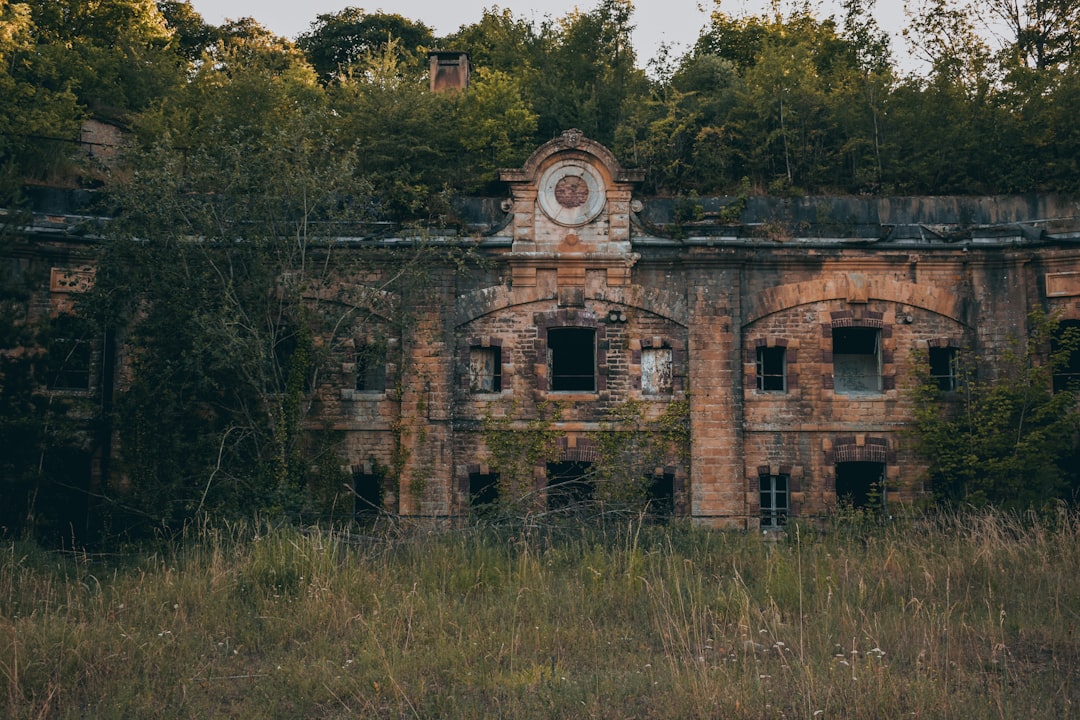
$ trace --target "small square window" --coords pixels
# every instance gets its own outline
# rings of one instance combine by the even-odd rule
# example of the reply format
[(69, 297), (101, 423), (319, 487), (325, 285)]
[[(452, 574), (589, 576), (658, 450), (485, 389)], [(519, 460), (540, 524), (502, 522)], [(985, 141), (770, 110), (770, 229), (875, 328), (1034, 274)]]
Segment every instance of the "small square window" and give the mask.
[(670, 395), (673, 391), (673, 356), (671, 348), (648, 348), (642, 350), (641, 361), (642, 383), (642, 393), (646, 395)]
[(789, 509), (789, 477), (784, 474), (776, 475), (759, 475), (761, 524), (761, 529), (778, 529), (786, 525)]
[(947, 392), (956, 391), (958, 384), (958, 354), (956, 348), (948, 347), (931, 347), (928, 355), (930, 370), (930, 375), (939, 390)]
[(470, 349), (469, 366), (469, 385), (471, 393), (489, 393), (502, 392), (501, 347), (474, 347)]
[(596, 353), (595, 330), (588, 328), (552, 328), (547, 331), (550, 387), (553, 392), (596, 392)]
[(785, 392), (787, 388), (786, 377), (786, 349), (782, 347), (772, 347), (758, 346), (756, 356), (756, 382), (758, 391), (775, 392)]

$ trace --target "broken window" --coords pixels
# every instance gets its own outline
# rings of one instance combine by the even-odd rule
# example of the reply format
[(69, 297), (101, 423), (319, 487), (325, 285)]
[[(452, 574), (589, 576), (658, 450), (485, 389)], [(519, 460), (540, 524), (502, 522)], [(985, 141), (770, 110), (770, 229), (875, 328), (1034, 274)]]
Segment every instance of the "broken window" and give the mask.
[(670, 395), (673, 390), (673, 357), (671, 348), (647, 348), (642, 350), (641, 361), (642, 383), (642, 393), (648, 395)]
[(758, 391), (777, 392), (786, 392), (786, 349), (782, 347), (772, 347), (758, 346), (756, 354), (756, 382)]
[(477, 472), (469, 474), (469, 498), (470, 506), (475, 509), (493, 506), (497, 502), (499, 494), (499, 475), (495, 473), (481, 473)]
[(1053, 365), (1053, 391), (1058, 392), (1068, 389), (1078, 389), (1080, 381), (1080, 321), (1069, 320), (1060, 322), (1051, 341), (1051, 361)]
[(843, 327), (832, 329), (834, 377), (834, 390), (838, 393), (881, 393), (880, 330), (876, 328), (854, 327)]
[(858, 510), (884, 510), (885, 494), (885, 465), (879, 462), (854, 461), (836, 463), (836, 495), (840, 508)]
[(565, 461), (561, 462), (549, 463), (547, 467), (547, 502), (549, 510), (576, 510), (592, 501), (594, 488), (591, 463), (578, 461)]
[(587, 392), (594, 392), (596, 388), (596, 361), (595, 330), (588, 328), (550, 328), (548, 332), (548, 351), (550, 386), (552, 391)]
[(778, 529), (786, 525), (789, 509), (789, 478), (787, 474), (767, 475), (763, 474), (759, 476), (760, 506), (760, 525), (762, 529)]
[(956, 348), (948, 347), (931, 347), (928, 354), (930, 375), (939, 390), (947, 392), (955, 391), (958, 386), (958, 353)]
[(487, 393), (502, 392), (501, 347), (474, 347), (470, 349), (469, 368), (469, 374), (470, 392), (475, 393)]
[(384, 347), (376, 345), (363, 345), (357, 347), (355, 353), (355, 390), (361, 392), (380, 393), (386, 391), (386, 353)]
[(354, 502), (354, 514), (359, 518), (370, 518), (378, 515), (383, 510), (383, 486), (381, 474), (376, 473), (356, 472), (353, 478)]

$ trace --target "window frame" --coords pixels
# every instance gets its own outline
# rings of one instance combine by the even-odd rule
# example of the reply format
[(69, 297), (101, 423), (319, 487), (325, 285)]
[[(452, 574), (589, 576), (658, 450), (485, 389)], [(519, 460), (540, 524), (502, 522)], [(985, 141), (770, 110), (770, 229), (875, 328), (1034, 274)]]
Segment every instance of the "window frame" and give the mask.
[[(791, 476), (786, 473), (767, 474), (762, 472), (758, 477), (759, 481), (759, 509), (760, 527), (764, 530), (781, 530), (786, 526), (791, 510)], [(782, 496), (783, 502), (782, 508), (778, 501)], [(777, 487), (783, 481), (783, 490)]]
[(928, 347), (927, 359), (929, 370), (929, 376), (934, 382), (937, 388), (943, 392), (955, 392), (959, 386), (959, 351), (955, 346)]
[[(593, 327), (571, 326), (551, 326), (546, 329), (547, 364), (549, 388), (553, 393), (586, 393), (593, 394), (598, 392), (598, 364), (597, 329)], [(567, 359), (567, 355), (586, 347), (590, 350), (589, 366), (590, 370), (588, 374), (572, 371), (583, 369), (587, 364), (579, 359)], [(571, 339), (575, 336), (581, 338), (576, 343)], [(585, 377), (590, 381), (585, 388)], [(587, 334), (588, 342), (583, 341)], [(553, 342), (554, 337), (559, 340)]]
[[(755, 359), (756, 389), (761, 392), (778, 393), (786, 393), (788, 389), (787, 364), (787, 348), (780, 346), (769, 346), (761, 345), (756, 348)], [(774, 380), (779, 379), (779, 387), (770, 387), (770, 379)], [(779, 373), (775, 370), (779, 364)]]
[[(880, 395), (884, 390), (882, 341), (883, 337), (883, 329), (879, 327), (858, 325), (854, 326), (834, 326), (831, 333), (832, 351), (833, 389), (836, 394), (847, 395)], [(838, 372), (837, 356), (853, 358), (873, 358), (875, 387), (861, 387), (855, 380), (860, 377), (870, 378), (870, 375), (858, 375)], [(858, 335), (873, 336), (873, 352), (841, 352), (837, 350), (838, 334), (845, 345), (867, 342)], [(853, 359), (844, 364), (853, 368), (857, 361)]]
[[(493, 345), (488, 346), (474, 345), (469, 348), (468, 370), (469, 390), (470, 394), (488, 394), (501, 393), (503, 389), (502, 358), (501, 347)], [(485, 368), (490, 367), (490, 372), (477, 373), (477, 369), (481, 364)], [(490, 360), (490, 364), (475, 362), (485, 357)]]

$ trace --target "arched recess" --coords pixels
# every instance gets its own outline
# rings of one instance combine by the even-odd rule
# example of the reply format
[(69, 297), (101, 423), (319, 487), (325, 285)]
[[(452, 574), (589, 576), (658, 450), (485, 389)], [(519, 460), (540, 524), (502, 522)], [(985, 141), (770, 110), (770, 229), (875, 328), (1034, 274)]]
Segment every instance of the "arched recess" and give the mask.
[[(515, 306), (523, 306), (541, 302), (555, 303), (557, 299), (555, 289), (536, 287), (516, 288), (500, 285), (481, 289), (461, 295), (457, 298), (454, 317), (455, 327), (461, 327), (490, 314), (499, 312)], [(627, 287), (606, 287), (586, 295), (584, 300), (624, 306), (628, 308), (648, 312), (685, 328), (689, 322), (689, 310), (684, 296), (664, 289), (631, 286)]]
[(861, 275), (857, 288), (852, 276), (842, 276), (834, 279), (807, 281), (773, 287), (758, 294), (749, 305), (743, 325), (744, 328), (771, 314), (804, 305), (828, 301), (847, 301), (855, 297), (865, 300), (889, 301), (922, 309), (947, 317), (966, 327), (962, 314), (963, 299), (949, 289), (899, 281), (891, 278), (879, 279)]

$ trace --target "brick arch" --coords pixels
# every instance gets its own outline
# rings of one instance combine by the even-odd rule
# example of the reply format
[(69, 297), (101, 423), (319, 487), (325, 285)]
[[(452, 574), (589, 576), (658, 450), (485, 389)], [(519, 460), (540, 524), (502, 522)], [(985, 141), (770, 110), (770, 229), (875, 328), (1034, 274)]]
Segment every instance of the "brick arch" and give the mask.
[[(473, 291), (457, 297), (454, 315), (455, 327), (461, 327), (481, 318), (510, 308), (544, 302), (555, 304), (558, 298), (553, 290), (534, 287), (514, 288), (504, 285), (500, 285)], [(624, 306), (631, 309), (650, 313), (682, 327), (687, 327), (689, 323), (689, 311), (684, 297), (676, 293), (662, 289), (646, 289), (639, 286), (625, 287), (607, 287), (584, 296), (586, 300)]]
[(933, 287), (882, 277), (865, 276), (862, 283), (855, 287), (855, 282), (847, 277), (841, 277), (787, 284), (770, 288), (758, 294), (749, 305), (744, 328), (769, 315), (801, 306), (825, 301), (846, 301), (861, 295), (860, 299), (893, 302), (923, 309), (949, 318), (961, 324), (966, 325), (961, 318), (961, 299), (947, 288)]
[(876, 437), (866, 437), (861, 444), (855, 436), (841, 436), (833, 439), (830, 448), (825, 451), (825, 464), (830, 467), (842, 462), (874, 462), (886, 465), (891, 464), (894, 459), (886, 438)]
[(398, 294), (354, 283), (342, 283), (327, 287), (320, 287), (306, 292), (301, 296), (305, 300), (314, 300), (354, 308), (368, 312), (385, 321), (389, 321), (393, 312), (400, 304), (400, 298)]
[(599, 446), (592, 438), (585, 436), (576, 436), (572, 438), (564, 436), (557, 440), (558, 456), (557, 461), (568, 462), (581, 462), (596, 463), (600, 458)]

